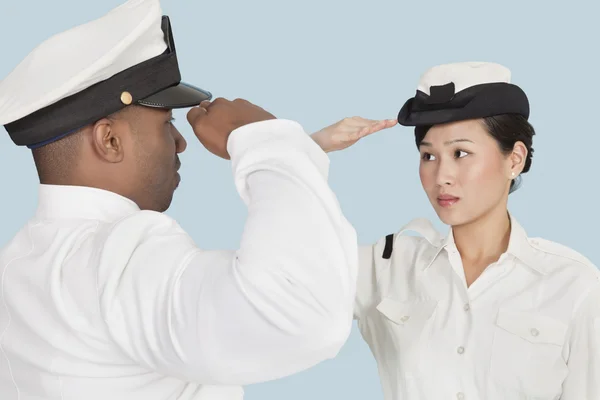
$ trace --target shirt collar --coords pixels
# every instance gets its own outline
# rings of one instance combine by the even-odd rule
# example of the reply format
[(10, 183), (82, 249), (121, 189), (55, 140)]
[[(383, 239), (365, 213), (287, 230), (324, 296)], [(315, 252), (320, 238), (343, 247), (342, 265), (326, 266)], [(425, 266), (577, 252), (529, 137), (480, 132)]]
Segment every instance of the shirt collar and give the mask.
[[(509, 243), (506, 254), (514, 257), (529, 267), (542, 274), (546, 274), (547, 272), (542, 263), (540, 263), (530, 239), (525, 230), (510, 213), (511, 229)], [(405, 231), (408, 230), (418, 232), (432, 246), (423, 254), (422, 265), (423, 270), (427, 269), (439, 255), (442, 250), (454, 245), (454, 239), (451, 228), (445, 237), (440, 234), (427, 219), (417, 219), (412, 221), (401, 230)]]
[(549, 271), (545, 268), (545, 264), (540, 262), (537, 251), (533, 245), (532, 247), (532, 241), (527, 234), (525, 230), (511, 214), (511, 234), (507, 251), (507, 253), (518, 259), (524, 264), (538, 272), (544, 275)]
[(54, 219), (82, 219), (99, 220), (107, 222), (112, 222), (141, 210), (136, 203), (127, 198), (110, 191), (91, 187), (62, 185), (52, 185), (40, 184), (38, 191), (38, 204), (36, 212), (36, 218), (44, 220)]

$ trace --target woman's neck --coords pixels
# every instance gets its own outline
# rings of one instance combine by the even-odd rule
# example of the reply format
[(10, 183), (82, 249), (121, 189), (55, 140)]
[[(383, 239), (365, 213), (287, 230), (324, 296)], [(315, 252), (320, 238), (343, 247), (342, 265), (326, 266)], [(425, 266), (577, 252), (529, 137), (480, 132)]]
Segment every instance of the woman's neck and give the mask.
[(488, 265), (498, 260), (501, 255), (507, 250), (509, 242), (511, 229), (509, 216), (506, 207), (498, 207), (496, 209), (467, 224), (452, 227), (454, 240), (462, 259), (463, 264), (467, 277), (468, 285), (478, 277)]

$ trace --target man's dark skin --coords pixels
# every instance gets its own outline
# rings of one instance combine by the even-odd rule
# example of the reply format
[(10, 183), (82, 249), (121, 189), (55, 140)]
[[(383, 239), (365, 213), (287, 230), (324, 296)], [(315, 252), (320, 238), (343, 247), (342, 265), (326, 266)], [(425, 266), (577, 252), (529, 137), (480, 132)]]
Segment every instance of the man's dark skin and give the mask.
[[(179, 154), (186, 150), (187, 142), (172, 123), (172, 110), (132, 105), (58, 141), (32, 151), (41, 184), (85, 186), (107, 190), (131, 199), (143, 210), (163, 212), (169, 208), (175, 190), (179, 183)], [(247, 124), (276, 118), (263, 109), (243, 99), (229, 100), (218, 98), (212, 102), (206, 101), (188, 112), (187, 119), (199, 141), (212, 153), (228, 160), (227, 141), (230, 133), (236, 129)]]

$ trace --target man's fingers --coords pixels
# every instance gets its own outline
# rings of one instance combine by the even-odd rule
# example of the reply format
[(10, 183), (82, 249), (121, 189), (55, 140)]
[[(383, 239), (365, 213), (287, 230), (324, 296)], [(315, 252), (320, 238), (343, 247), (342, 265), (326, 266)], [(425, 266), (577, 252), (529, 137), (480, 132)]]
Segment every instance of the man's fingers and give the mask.
[(193, 125), (196, 120), (207, 114), (207, 109), (203, 107), (202, 108), (202, 103), (200, 106), (192, 108), (187, 114), (187, 119), (189, 123)]

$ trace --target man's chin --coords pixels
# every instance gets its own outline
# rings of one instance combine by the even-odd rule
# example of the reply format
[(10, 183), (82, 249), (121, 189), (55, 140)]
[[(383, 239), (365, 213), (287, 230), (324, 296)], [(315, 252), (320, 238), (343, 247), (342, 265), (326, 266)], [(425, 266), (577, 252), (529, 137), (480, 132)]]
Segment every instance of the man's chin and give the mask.
[(164, 200), (154, 211), (162, 213), (166, 212), (170, 207), (174, 196), (175, 188), (169, 197), (164, 199)]

